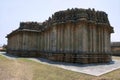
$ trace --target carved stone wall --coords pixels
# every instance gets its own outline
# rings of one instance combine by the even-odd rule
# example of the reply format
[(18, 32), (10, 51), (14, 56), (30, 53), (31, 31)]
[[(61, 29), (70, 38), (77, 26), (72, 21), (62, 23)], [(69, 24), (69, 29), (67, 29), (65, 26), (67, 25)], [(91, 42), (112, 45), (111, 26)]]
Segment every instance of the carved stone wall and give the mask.
[(120, 42), (113, 42), (112, 41), (111, 46), (112, 55), (119, 56), (120, 56)]
[(17, 55), (18, 54), (22, 56), (38, 56), (38, 55), (42, 57), (57, 61), (73, 62), (86, 63), (96, 63), (100, 62), (100, 63), (104, 62), (108, 62), (111, 61), (111, 57), (110, 38), (110, 34), (113, 33), (113, 28), (111, 27), (106, 13), (102, 11), (96, 11), (93, 9), (80, 9), (76, 8), (74, 9), (70, 9), (63, 11), (59, 11), (55, 13), (47, 20), (42, 23), (32, 22), (21, 22), (19, 28), (8, 35), (7, 34), (8, 42), (8, 53), (13, 53)]

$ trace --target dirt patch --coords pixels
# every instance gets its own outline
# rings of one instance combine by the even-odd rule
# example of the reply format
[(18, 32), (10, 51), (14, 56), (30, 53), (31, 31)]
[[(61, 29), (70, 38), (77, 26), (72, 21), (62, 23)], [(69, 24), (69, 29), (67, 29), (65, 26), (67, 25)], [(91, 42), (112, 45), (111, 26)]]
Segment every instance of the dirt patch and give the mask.
[(2, 63), (0, 66), (0, 80), (32, 80), (32, 76), (33, 76), (31, 67), (29, 66), (25, 63), (24, 64), (18, 60), (12, 60), (8, 61), (4, 60), (4, 62), (0, 62), (1, 63)]
[(54, 66), (43, 64), (40, 63), (29, 59), (23, 58), (19, 58), (13, 59), (7, 58), (3, 56), (0, 56), (0, 80), (120, 80), (119, 73), (120, 75), (120, 69), (116, 70), (100, 76), (93, 76), (81, 73), (74, 72), (69, 70), (65, 70)]

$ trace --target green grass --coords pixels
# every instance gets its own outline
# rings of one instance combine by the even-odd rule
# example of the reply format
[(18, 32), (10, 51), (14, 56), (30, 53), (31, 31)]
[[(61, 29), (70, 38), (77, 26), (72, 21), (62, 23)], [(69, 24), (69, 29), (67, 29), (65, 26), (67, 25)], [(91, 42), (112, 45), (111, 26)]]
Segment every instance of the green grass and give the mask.
[(0, 80), (8, 80), (6, 79), (11, 80), (120, 80), (120, 75), (119, 77), (120, 71), (120, 69), (116, 70), (111, 72), (98, 77), (93, 76), (81, 73), (71, 71), (67, 70), (52, 66), (44, 64), (39, 63), (34, 61), (23, 58), (19, 58), (15, 60), (11, 60), (4, 58), (6, 57), (0, 56)]

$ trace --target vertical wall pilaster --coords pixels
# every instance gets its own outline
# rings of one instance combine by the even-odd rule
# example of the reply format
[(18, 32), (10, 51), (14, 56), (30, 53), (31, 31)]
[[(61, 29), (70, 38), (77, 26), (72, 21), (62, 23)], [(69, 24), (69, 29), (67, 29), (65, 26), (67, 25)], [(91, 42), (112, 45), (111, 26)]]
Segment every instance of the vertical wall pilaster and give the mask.
[(102, 41), (101, 39), (102, 43), (101, 42), (102, 46), (100, 47), (102, 47), (101, 52), (104, 52), (104, 40), (103, 33), (104, 33), (103, 29), (104, 31), (103, 27), (105, 26), (101, 26), (102, 30), (101, 29), (101, 34), (102, 38), (101, 36)]
[(96, 27), (97, 26), (93, 25), (93, 52), (94, 52), (98, 51), (96, 49)]
[(67, 51), (67, 32), (66, 23), (64, 26), (64, 51)]
[(60, 49), (58, 50), (63, 51), (63, 28), (62, 30), (63, 24), (61, 24), (59, 28), (60, 30), (60, 35), (59, 33), (60, 37), (59, 36), (60, 44)]
[(70, 51), (70, 40), (71, 42), (70, 35), (70, 25), (71, 27), (70, 23), (70, 21), (67, 25), (67, 38), (68, 36), (67, 40), (68, 44), (67, 42), (67, 50)]
[[(79, 35), (82, 34), (81, 38), (82, 37), (82, 43), (81, 44), (82, 44), (82, 49), (81, 50), (83, 50), (84, 52), (87, 52), (88, 51), (88, 31), (87, 30), (88, 27), (86, 26), (86, 22), (83, 22), (83, 23), (81, 27), (82, 27), (82, 30), (81, 33)], [(81, 42), (81, 41), (80, 42)]]
[(104, 40), (105, 44), (105, 52), (107, 52), (107, 33), (105, 28), (104, 30), (104, 34), (105, 42)]
[(99, 32), (98, 30), (99, 34), (99, 37), (98, 35), (99, 39), (99, 43), (98, 41), (99, 45), (99, 52), (101, 52), (101, 34), (100, 29), (101, 29), (99, 25)]
[(76, 28), (76, 23), (74, 26), (74, 51), (77, 51), (77, 44), (78, 46), (77, 39), (77, 32), (78, 32)]
[(56, 31), (56, 26), (53, 26), (52, 37), (52, 51), (56, 51), (56, 34), (57, 36)]
[(62, 41), (62, 23), (60, 26), (60, 39), (59, 37), (60, 41), (60, 49), (58, 50), (62, 51), (62, 44), (63, 46)]
[(74, 34), (73, 36), (74, 32), (74, 23), (71, 23), (71, 50), (73, 53), (74, 47)]

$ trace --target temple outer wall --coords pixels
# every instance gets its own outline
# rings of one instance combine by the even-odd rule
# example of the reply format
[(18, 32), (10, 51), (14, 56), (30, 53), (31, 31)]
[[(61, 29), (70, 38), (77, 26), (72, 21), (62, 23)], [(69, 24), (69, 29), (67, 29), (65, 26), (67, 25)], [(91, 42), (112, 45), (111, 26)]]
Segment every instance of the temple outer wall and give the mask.
[[(55, 27), (51, 27), (45, 30), (40, 32), (26, 31), (19, 31), (15, 34), (9, 38), (8, 44), (9, 50), (8, 48), (8, 53), (11, 53), (16, 54), (17, 51), (17, 55), (22, 56), (39, 56), (37, 55), (53, 60), (69, 62), (74, 62), (87, 63), (102, 62), (107, 62), (111, 59), (110, 55), (107, 55), (110, 51), (109, 45), (107, 44), (110, 44), (109, 36), (110, 32), (109, 31), (109, 26), (108, 29), (105, 29), (104, 26), (99, 25), (94, 23), (89, 23), (89, 27), (88, 24), (86, 21), (81, 21), (76, 23), (72, 22), (63, 23), (59, 24), (54, 24), (53, 26)], [(14, 52), (9, 52), (9, 51), (13, 51)], [(103, 44), (104, 41), (104, 46)], [(104, 61), (99, 61), (102, 60)], [(105, 60), (106, 58), (106, 61)]]
[[(58, 61), (68, 62), (83, 63), (101, 63), (110, 62), (111, 60), (111, 56), (110, 39), (110, 35), (113, 31), (113, 29), (110, 25), (107, 19), (107, 14), (103, 12), (94, 12), (94, 9), (93, 11), (80, 9), (80, 11), (84, 12), (84, 15), (76, 12), (75, 14), (65, 16), (65, 15), (61, 16), (63, 14), (63, 12), (61, 12), (55, 13), (55, 14), (52, 19), (48, 20), (48, 22), (45, 22), (40, 25), (37, 23), (31, 22), (33, 23), (24, 23), (20, 24), (20, 28), (15, 31), (14, 31), (7, 36), (8, 40), (8, 50), (7, 48), (8, 53), (9, 53), (20, 56), (25, 56), (31, 57), (29, 56), (39, 57), (43, 57), (51, 60)], [(68, 17), (70, 20), (64, 21), (64, 18)], [(76, 18), (75, 20), (71, 20), (74, 18)], [(73, 16), (77, 16), (78, 17), (73, 17)], [(73, 12), (72, 9), (71, 12)], [(60, 17), (59, 16), (58, 18), (58, 14)], [(30, 27), (31, 29), (28, 28)], [(40, 28), (43, 27), (45, 28)]]
[(17, 32), (11, 36), (9, 37), (8, 41), (8, 45), (7, 52), (13, 54), (13, 55), (24, 56), (29, 56), (27, 55), (32, 56), (36, 56), (37, 53), (38, 55), (39, 49), (39, 44), (38, 46), (39, 37), (39, 33), (38, 32), (26, 31), (19, 31)]

